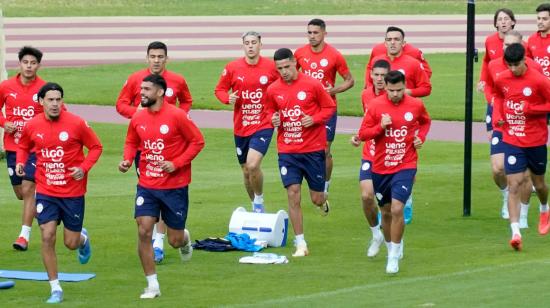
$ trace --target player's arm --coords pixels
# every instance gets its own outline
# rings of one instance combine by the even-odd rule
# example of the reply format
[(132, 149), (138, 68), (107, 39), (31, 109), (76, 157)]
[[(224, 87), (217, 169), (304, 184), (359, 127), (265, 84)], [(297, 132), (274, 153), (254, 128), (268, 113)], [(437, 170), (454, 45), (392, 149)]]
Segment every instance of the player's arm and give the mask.
[(421, 148), (427, 137), (431, 124), (431, 119), (423, 103), (422, 104), (418, 120), (418, 125), (419, 125), (417, 133), (415, 135), (414, 141), (414, 145), (417, 149)]
[(22, 131), (22, 135), (19, 141), (16, 153), (16, 174), (20, 176), (25, 176), (24, 168), (25, 164), (34, 145), (34, 144), (31, 138), (32, 133), (30, 128), (28, 124)]
[(550, 81), (545, 76), (541, 75), (539, 80), (540, 82), (537, 90), (542, 94), (540, 96), (545, 99), (545, 102), (541, 104), (527, 104), (524, 109), (525, 115), (538, 115), (550, 113)]
[(233, 93), (229, 93), (232, 88), (231, 80), (232, 82), (232, 71), (227, 64), (221, 75), (215, 88), (214, 93), (216, 97), (221, 103), (226, 104), (234, 104), (239, 96), (238, 91), (233, 91)]
[(374, 138), (384, 133), (385, 128), (388, 124), (386, 119), (386, 122), (382, 123), (382, 117), (376, 114), (373, 108), (370, 108), (365, 115), (363, 119), (357, 136), (360, 141), (366, 141)]
[(484, 86), (485, 86), (488, 74), (488, 67), (490, 60), (489, 55), (489, 51), (487, 47), (487, 42), (485, 42), (485, 53), (482, 62), (481, 70), (480, 71), (480, 77), (477, 88), (477, 91), (480, 92), (484, 91)]
[[(331, 97), (322, 87), (320, 83), (316, 83), (315, 86), (316, 95), (318, 104), (321, 109), (316, 114), (310, 115), (303, 115), (311, 117), (311, 125), (307, 125), (309, 126), (317, 124), (324, 123), (336, 112), (336, 105)], [(302, 119), (302, 124), (304, 124), (304, 119)]]
[(182, 109), (188, 113), (191, 109), (192, 103), (193, 101), (192, 96), (187, 83), (186, 83), (185, 79), (182, 78), (180, 85), (179, 83), (178, 100), (178, 106), (181, 110)]
[(13, 122), (9, 121), (5, 118), (3, 111), (2, 113), (1, 111), (4, 107), (6, 99), (7, 99), (6, 95), (7, 95), (5, 88), (2, 83), (0, 86), (0, 124), (4, 129), (6, 133), (11, 134), (15, 132), (17, 128), (14, 124)]
[(135, 123), (132, 118), (128, 126), (127, 133), (124, 146), (123, 155), (123, 160), (120, 162), (118, 167), (120, 172), (126, 172), (131, 166), (134, 159), (139, 146), (140, 140), (139, 136), (136, 131), (136, 127)]
[(183, 137), (188, 145), (186, 149), (182, 155), (176, 158), (172, 162), (175, 169), (180, 168), (191, 163), (191, 162), (199, 153), (203, 149), (205, 144), (203, 135), (193, 121), (189, 119), (187, 115), (182, 114), (178, 123), (178, 129), (180, 133)]
[(343, 92), (353, 87), (354, 83), (354, 79), (347, 65), (345, 58), (340, 54), (339, 54), (336, 65), (338, 73), (343, 79), (343, 82), (338, 85), (334, 85), (333, 87), (329, 89), (329, 94), (332, 95)]
[(492, 74), (492, 67), (490, 64), (488, 68), (489, 72), (487, 78), (485, 82), (484, 90), (483, 90), (486, 101), (488, 104), (492, 104), (494, 101), (495, 92), (494, 85), (495, 87), (494, 81), (492, 77), (495, 74)]
[(116, 102), (116, 109), (118, 113), (122, 116), (126, 118), (131, 118), (136, 112), (138, 108), (135, 106), (133, 104), (135, 97), (134, 95), (135, 91), (134, 86), (135, 88), (135, 83), (131, 76), (125, 83), (123, 87), (120, 92)]
[(494, 127), (503, 127), (506, 123), (504, 119), (504, 99), (500, 83), (497, 78), (494, 89), (495, 89), (495, 94), (493, 104), (493, 110), (492, 123)]
[(103, 147), (97, 135), (88, 124), (84, 120), (79, 127), (81, 139), (82, 144), (88, 149), (88, 153), (80, 166), (84, 172), (84, 173), (88, 173), (91, 168), (95, 165), (102, 153)]
[(280, 119), (278, 107), (273, 96), (273, 92), (269, 90), (269, 86), (266, 92), (265, 107), (266, 118), (269, 119), (271, 123), (274, 128), (278, 127), (280, 124)]
[(424, 97), (430, 95), (432, 88), (431, 83), (425, 71), (420, 67), (420, 63), (418, 62), (414, 73), (415, 75), (414, 80), (414, 84), (415, 88), (407, 89), (408, 94), (414, 97)]
[(425, 58), (422, 51), (419, 49), (417, 49), (418, 53), (416, 58), (421, 62), (423, 70), (425, 71), (429, 79), (431, 79), (432, 74), (432, 70), (429, 64)]

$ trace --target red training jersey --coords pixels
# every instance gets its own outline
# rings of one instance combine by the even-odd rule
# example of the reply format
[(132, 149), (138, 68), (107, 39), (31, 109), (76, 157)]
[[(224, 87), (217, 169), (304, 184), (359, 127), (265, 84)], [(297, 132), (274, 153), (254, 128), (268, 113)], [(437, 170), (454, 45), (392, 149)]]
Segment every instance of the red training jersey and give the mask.
[[(389, 100), (386, 94), (372, 101), (366, 114), (363, 119), (359, 133), (359, 139), (363, 141), (374, 139), (375, 145), (375, 154), (373, 164), (373, 172), (380, 174), (392, 174), (404, 169), (415, 169), (417, 166), (417, 152), (414, 146), (414, 137), (417, 136), (424, 142), (430, 127), (431, 120), (421, 100), (407, 95), (396, 105)], [(390, 115), (392, 123), (383, 129), (381, 125), (381, 118), (384, 113)]]
[[(119, 114), (127, 118), (131, 118), (136, 112), (141, 100), (141, 84), (144, 78), (152, 73), (148, 69), (143, 69), (132, 74), (126, 81), (122, 89), (116, 102), (116, 109)], [(161, 74), (167, 84), (167, 89), (164, 96), (164, 102), (174, 105), (179, 102), (179, 107), (187, 112), (191, 109), (192, 101), (192, 97), (185, 79), (180, 75), (165, 69)]]
[(36, 78), (25, 86), (20, 79), (20, 73), (15, 76), (0, 83), (0, 110), (5, 106), (5, 115), (0, 111), (0, 125), (4, 128), (5, 122), (12, 122), (17, 128), (13, 134), (4, 133), (4, 149), (8, 151), (17, 151), (17, 145), (21, 137), (23, 129), (28, 122), (38, 114), (43, 112), (43, 108), (40, 104), (38, 100), (37, 94), (40, 89), (46, 82), (36, 75)]
[[(86, 193), (87, 177), (89, 171), (99, 158), (102, 152), (102, 146), (97, 136), (84, 120), (78, 116), (62, 109), (59, 117), (55, 120), (48, 120), (43, 112), (27, 123), (19, 143), (16, 155), (17, 164), (25, 164), (31, 151), (36, 153), (37, 160), (35, 177), (36, 183), (36, 192), (53, 197), (80, 197)], [(82, 180), (75, 180), (71, 175), (73, 166), (83, 168), (85, 175)], [(83, 150), (84, 145), (89, 151), (85, 157)]]
[(527, 42), (527, 56), (531, 58), (538, 63), (542, 67), (543, 73), (546, 77), (550, 79), (550, 35), (542, 36), (541, 32), (537, 32), (530, 36)]
[[(336, 104), (320, 83), (315, 79), (302, 73), (298, 73), (297, 79), (288, 84), (284, 80), (279, 79), (269, 86), (267, 93), (268, 115), (270, 120), (274, 112), (279, 112), (281, 123), (278, 129), (277, 144), (279, 153), (306, 153), (324, 150), (326, 145), (326, 134), (325, 123), (332, 115), (336, 110)], [(309, 127), (304, 127), (300, 124), (304, 114), (312, 117), (314, 124)]]
[[(132, 163), (138, 149), (142, 149), (139, 164), (139, 185), (146, 188), (155, 189), (173, 189), (187, 186), (191, 181), (191, 162), (204, 147), (204, 139), (200, 131), (186, 112), (170, 104), (164, 103), (159, 111), (152, 112), (148, 109), (139, 110), (132, 118), (128, 127), (124, 150), (124, 159)], [(171, 174), (164, 171), (158, 166), (161, 161), (169, 161), (173, 163), (176, 169)]]
[(215, 89), (215, 94), (219, 101), (225, 104), (229, 104), (229, 96), (228, 92), (230, 89), (239, 96), (235, 103), (233, 116), (234, 130), (235, 135), (243, 137), (249, 136), (262, 129), (271, 128), (271, 119), (266, 117), (265, 104), (265, 93), (269, 85), (279, 78), (279, 75), (272, 60), (264, 57), (260, 57), (258, 63), (253, 65), (247, 63), (244, 57), (226, 64)]
[[(405, 76), (406, 88), (411, 90), (411, 96), (416, 97), (422, 97), (430, 95), (432, 87), (428, 76), (422, 67), (422, 64), (417, 60), (409, 56), (402, 53), (400, 56), (396, 57), (392, 60), (385, 54), (373, 59), (372, 63), (374, 63), (380, 59), (384, 59), (390, 63), (391, 70), (397, 70), (402, 72)], [(366, 75), (370, 76), (370, 73), (373, 67), (367, 67)]]
[(493, 34), (488, 36), (485, 41), (485, 53), (483, 58), (482, 63), (480, 74), (480, 81), (486, 81), (488, 77), (489, 72), (488, 71), (488, 66), (490, 61), (504, 56), (503, 47), (503, 40), (504, 39), (500, 38), (498, 31)]
[(520, 76), (516, 76), (509, 70), (501, 73), (495, 82), (495, 98), (493, 116), (493, 125), (495, 125), (500, 121), (505, 121), (502, 127), (503, 135), (503, 142), (520, 147), (534, 147), (546, 144), (548, 136), (547, 121), (546, 113), (530, 113), (529, 110), (535, 110), (546, 105), (550, 98), (550, 81), (532, 67), (528, 67), (525, 73)]
[[(431, 68), (426, 60), (423, 55), (422, 51), (411, 44), (408, 43), (403, 46), (402, 53), (406, 55), (410, 56), (414, 58), (420, 62), (422, 67), (430, 80), (432, 73)], [(372, 79), (370, 76), (370, 74), (369, 66), (371, 69), (374, 64), (373, 60), (378, 57), (387, 54), (385, 43), (379, 43), (372, 48), (369, 60), (365, 71), (369, 73), (365, 75), (365, 84), (364, 88), (367, 88), (368, 86), (372, 86)]]
[[(324, 88), (328, 86), (334, 87), (336, 79), (336, 71), (342, 77), (350, 73), (346, 60), (339, 51), (328, 43), (324, 43), (323, 49), (319, 52), (314, 52), (312, 49), (310, 44), (305, 45), (297, 49), (294, 54), (297, 62), (297, 66), (303, 73), (312, 77), (320, 81)], [(332, 97), (336, 104), (336, 96), (332, 96)]]
[[(363, 89), (361, 97), (364, 114), (368, 111), (368, 107), (371, 103), (374, 100), (378, 97), (386, 94), (385, 90), (383, 89), (379, 91), (378, 95), (377, 95), (373, 86)], [(374, 159), (375, 145), (374, 140), (371, 139), (364, 142), (362, 154), (362, 159), (371, 161)]]

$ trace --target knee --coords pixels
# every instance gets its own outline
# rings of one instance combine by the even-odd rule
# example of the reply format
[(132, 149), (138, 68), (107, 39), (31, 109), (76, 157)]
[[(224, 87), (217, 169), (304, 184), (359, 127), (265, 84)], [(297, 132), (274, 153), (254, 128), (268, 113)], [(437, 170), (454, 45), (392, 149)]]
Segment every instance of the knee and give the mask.
[(392, 206), (391, 209), (391, 216), (394, 217), (398, 217), (403, 215), (403, 207), (401, 206)]
[(245, 169), (246, 169), (248, 174), (255, 173), (259, 172), (260, 168), (260, 164), (261, 163), (253, 161), (255, 162), (247, 162)]
[(147, 228), (146, 226), (142, 225), (138, 225), (138, 234), (140, 239), (151, 239), (152, 237), (152, 228)]
[(319, 193), (321, 194), (316, 194), (313, 196), (312, 197), (312, 201), (315, 205), (319, 206), (323, 205), (323, 204), (326, 200), (323, 194), (324, 193)]
[(64, 243), (67, 248), (71, 250), (73, 250), (77, 249), (80, 245), (80, 236), (77, 237), (73, 239), (72, 237), (71, 239), (67, 238), (64, 239)]
[(504, 163), (500, 161), (493, 161), (492, 164), (492, 173), (497, 176), (503, 176), (504, 174)]
[(55, 232), (42, 230), (42, 236), (41, 234), (42, 239), (42, 243), (46, 245), (55, 245), (56, 237), (56, 236)]
[(361, 195), (362, 201), (368, 202), (369, 201), (374, 201), (374, 193), (371, 191), (367, 190), (363, 190), (362, 192), (361, 190)]

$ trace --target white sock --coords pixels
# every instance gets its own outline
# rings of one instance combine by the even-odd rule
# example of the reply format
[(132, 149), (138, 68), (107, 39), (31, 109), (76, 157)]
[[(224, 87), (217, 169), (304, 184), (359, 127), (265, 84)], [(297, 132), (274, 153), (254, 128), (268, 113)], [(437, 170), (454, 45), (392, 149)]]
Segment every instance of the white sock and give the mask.
[(160, 288), (159, 285), (157, 278), (157, 274), (147, 275), (146, 277), (148, 284), (148, 288), (153, 289), (158, 289)]
[(23, 237), (28, 241), (30, 240), (31, 228), (30, 226), (22, 225), (21, 230), (19, 237)]
[(88, 238), (85, 234), (81, 232), (81, 234), (80, 234), (82, 238), (84, 238), (80, 247), (84, 247), (84, 246), (86, 243), (88, 239)]
[(529, 204), (520, 203), (520, 217), (527, 217), (528, 215)]
[(51, 288), (51, 292), (53, 293), (55, 291), (62, 291), (62, 289), (60, 285), (60, 283), (58, 279), (54, 279), (56, 280), (51, 280), (49, 281)]
[(390, 255), (391, 249), (391, 242), (389, 242), (385, 241), (385, 244), (388, 252), (388, 256)]
[(397, 257), (399, 256), (401, 243), (397, 243), (391, 242), (391, 247), (390, 254), (390, 258), (393, 257)]
[(165, 235), (164, 233), (155, 233), (154, 238), (153, 244), (153, 248), (158, 248), (162, 250), (163, 250), (164, 245), (164, 241)]
[(296, 244), (297, 245), (302, 244), (302, 243), (307, 245), (305, 241), (304, 234), (300, 234), (295, 236)]
[(374, 227), (370, 227), (373, 237), (377, 237), (381, 235), (380, 226), (380, 224), (378, 224), (378, 225)]
[(547, 212), (549, 211), (549, 207), (548, 204), (540, 204), (539, 209), (540, 212), (542, 213)]
[(510, 225), (512, 232), (512, 236), (517, 235), (521, 236), (519, 225), (519, 223), (515, 222), (516, 223), (511, 223)]
[(330, 181), (329, 179), (329, 181), (325, 181), (325, 185), (324, 192), (328, 192), (329, 191)]
[(503, 188), (505, 189), (501, 189), (501, 191), (503, 198), (507, 198), (508, 197), (508, 193), (509, 193), (508, 187)]
[(264, 202), (263, 194), (257, 195), (258, 194), (254, 194), (254, 197), (253, 204), (262, 204), (263, 206)]

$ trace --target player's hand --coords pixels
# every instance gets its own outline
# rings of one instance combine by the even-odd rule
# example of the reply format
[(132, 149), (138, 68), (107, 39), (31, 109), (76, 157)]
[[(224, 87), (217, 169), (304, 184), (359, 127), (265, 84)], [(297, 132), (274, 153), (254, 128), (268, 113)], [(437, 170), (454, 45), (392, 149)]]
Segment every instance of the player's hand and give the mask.
[(171, 161), (160, 161), (158, 164), (159, 167), (164, 171), (168, 173), (171, 173), (176, 170), (175, 166), (174, 165)]
[(390, 115), (385, 113), (386, 114), (382, 114), (381, 121), (381, 127), (384, 129), (386, 129), (386, 127), (392, 124), (391, 116)]
[(13, 134), (17, 129), (17, 126), (12, 122), (6, 121), (4, 124), (4, 128), (5, 132), (9, 134)]
[(68, 170), (71, 171), (70, 176), (72, 176), (75, 180), (79, 181), (83, 179), (85, 174), (83, 169), (79, 167), (69, 167)]
[(301, 123), (303, 127), (309, 127), (313, 125), (314, 124), (313, 117), (305, 114), (303, 114), (303, 116), (301, 120)]
[(275, 112), (272, 116), (271, 121), (273, 126), (275, 127), (279, 127), (281, 123), (280, 116), (278, 112)]
[(405, 89), (405, 94), (407, 95), (411, 95), (412, 94), (412, 90), (410, 89)]
[(232, 105), (234, 105), (239, 97), (238, 95), (238, 91), (235, 91), (229, 95), (229, 103)]
[(25, 176), (24, 166), (25, 165), (21, 163), (17, 163), (15, 168), (16, 174), (17, 176), (21, 177)]
[(416, 149), (421, 149), (423, 144), (423, 141), (417, 136), (415, 136), (414, 139), (413, 144)]
[(480, 92), (484, 92), (484, 90), (486, 83), (485, 81), (479, 81), (477, 85), (477, 91)]
[(358, 147), (361, 143), (361, 141), (357, 135), (353, 135), (350, 139), (350, 142), (353, 146)]
[(128, 171), (131, 165), (131, 164), (128, 160), (124, 160), (119, 163), (118, 168), (120, 172), (124, 173)]
[(327, 82), (325, 87), (324, 88), (327, 93), (332, 96), (333, 95), (337, 94), (333, 92), (334, 87), (329, 83)]

